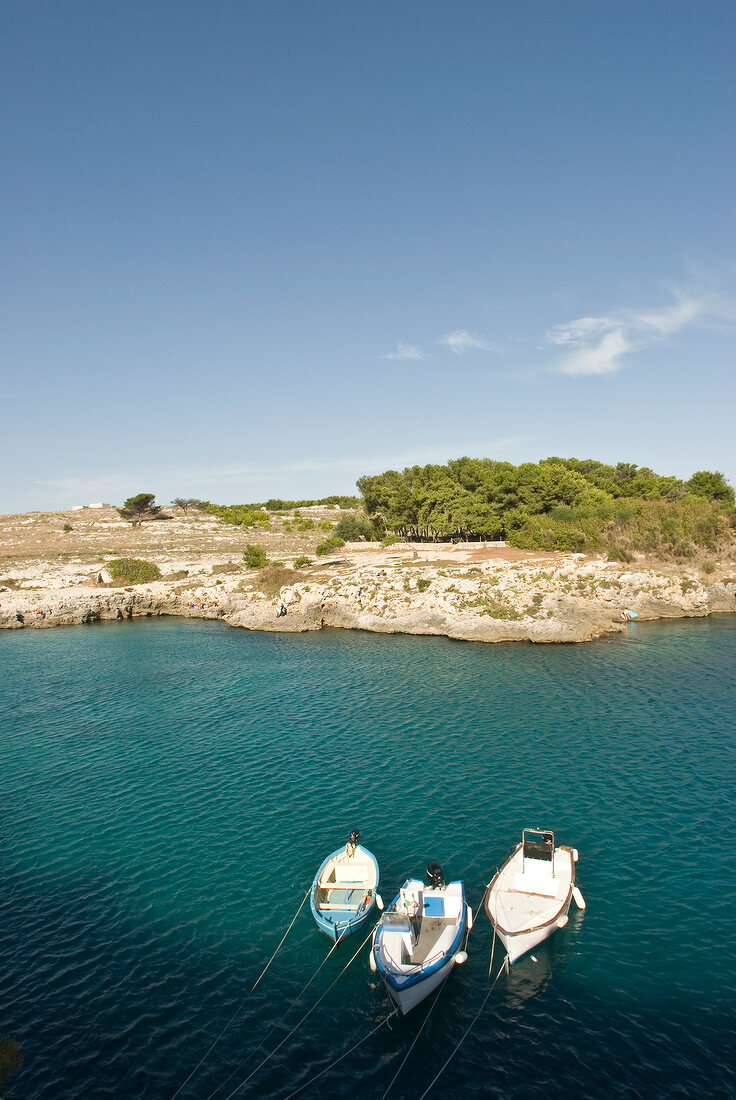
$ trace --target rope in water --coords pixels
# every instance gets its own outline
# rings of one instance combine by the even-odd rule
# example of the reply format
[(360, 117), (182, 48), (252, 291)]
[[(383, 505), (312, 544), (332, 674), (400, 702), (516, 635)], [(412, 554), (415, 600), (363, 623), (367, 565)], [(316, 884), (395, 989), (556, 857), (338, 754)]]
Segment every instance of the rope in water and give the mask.
[(234, 1013), (197, 1064), (173, 1095), (172, 1100), (175, 1100), (212, 1052), (242, 1010), (247, 1001), (256, 988), (270, 966), (296, 920), (307, 899), (311, 890), (311, 886), (307, 890), (297, 911), (272, 955), (251, 988), (245, 996)]
[[(391, 1013), (365, 1036), (352, 1046), (346, 1052), (323, 1069), (315, 1076), (288, 1095), (284, 1100), (290, 1100), (319, 1079), (328, 1072), (364, 1042), (390, 1019), (397, 1014), (398, 1009), (394, 1009)], [(333, 981), (325, 992), (296, 1026), (285, 1038), (280, 1045), (283, 1045), (304, 1021), (311, 1012), (329, 992), (339, 978), (340, 978), (347, 968), (357, 956), (364, 945), (373, 934), (372, 930), (346, 965)], [(470, 929), (466, 931), (465, 944), (466, 946), (470, 933)], [(410, 1047), (404, 1060), (405, 1061), (411, 1051)], [(403, 1061), (396, 1075), (397, 1076), (403, 1066)], [(389, 1089), (394, 1084), (392, 1079)]]
[[(273, 1056), (296, 1032), (332, 989), (358, 955), (373, 933), (371, 930), (345, 965), (322, 994), (280, 1042), (260, 1063), (230, 1096), (234, 1096), (236, 1092), (270, 1060)], [(332, 950), (337, 946), (338, 940)]]
[[(424, 1028), (429, 1019), (430, 1016), (439, 999), (439, 995), (445, 982), (451, 971), (450, 969), (440, 985), (435, 996), (435, 998), (420, 1028), (406, 1053), (388, 1087), (382, 1095), (381, 1100), (385, 1100), (385, 1099), (399, 1075), (405, 1063), (410, 1055)], [(468, 940), (472, 929), (468, 928), (466, 933), (465, 942), (465, 946), (467, 946)], [(483, 1006), (490, 994), (490, 991), (495, 984), (495, 980), (489, 990), (483, 1002)], [(483, 898), (480, 904), (481, 906), (485, 897), (485, 892)], [(495, 945), (495, 928), (494, 930), (494, 947)], [(449, 1064), (449, 1058), (445, 1064), (445, 1065)], [(433, 1081), (429, 1088), (431, 1088), (435, 1081)], [(475, 922), (473, 922), (473, 929), (475, 926)], [(454, 1055), (455, 1051), (453, 1053), (450, 1058)], [(434, 1080), (440, 1075), (439, 1073)], [(445, 1069), (444, 1065), (441, 1069)]]
[(435, 1006), (439, 1000), (443, 985), (451, 975), (447, 974), (442, 979), (440, 986), (435, 995), (435, 1000), (432, 1001), (428, 1012), (408, 1050), (402, 1059), (402, 1063), (398, 1068), (392, 1078), (388, 1083), (388, 1087), (381, 1098), (383, 1100), (388, 1096), (394, 1086), (394, 1082), (404, 1067), (406, 1060), (413, 1051), (419, 1037), (425, 1029), (425, 1025), (429, 1019)]
[(489, 969), (488, 976), (491, 976), (495, 946), (497, 930), (496, 924), (494, 922), (493, 930), (493, 934), (492, 947), (490, 959), (489, 964)]
[(439, 996), (452, 968), (450, 968), (437, 990), (434, 1000), (427, 1013), (423, 1022), (388, 1086), (382, 1095), (381, 1100), (384, 1100), (390, 1091), (404, 1066), (430, 1017), (432, 1012), (439, 1000)]
[[(249, 1055), (246, 1061), (246, 1065), (264, 1045), (295, 1004), (299, 1001), (315, 979), (334, 951), (341, 944), (341, 939), (337, 939), (313, 974), (297, 995), (289, 1004), (285, 1010), (258, 1045)], [(231, 1100), (269, 1059), (274, 1051), (261, 1061), (240, 1084), (223, 1099)], [(212, 1100), (220, 1091), (235, 1075), (241, 1067), (237, 1067), (206, 1099)]]
[(341, 1055), (327, 1066), (314, 1077), (287, 1095), (286, 1100), (290, 1100), (304, 1090), (317, 1081), (321, 1077), (336, 1066), (363, 1043), (374, 1034), (393, 1017), (397, 1014), (397, 1008), (392, 1011), (370, 1031)]
[(252, 993), (258, 985), (265, 974), (286, 938), (303, 907), (311, 891), (311, 885), (307, 890), (301, 903), (295, 915), (274, 952), (254, 984), (250, 993)]
[(424, 1099), (447, 1067), (462, 1043), (469, 1033), (482, 1012), (498, 979), (506, 966), (506, 957), (504, 959), (477, 1012), (471, 1021), (455, 1047), (428, 1086), (418, 1099), (423, 1100)]

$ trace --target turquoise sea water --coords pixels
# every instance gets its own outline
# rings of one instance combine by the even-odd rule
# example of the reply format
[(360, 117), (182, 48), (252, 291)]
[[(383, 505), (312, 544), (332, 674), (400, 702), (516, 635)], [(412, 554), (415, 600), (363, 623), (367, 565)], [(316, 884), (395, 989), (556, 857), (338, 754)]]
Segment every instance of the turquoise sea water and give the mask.
[[(736, 1097), (732, 1044), (736, 1028), (736, 797), (736, 616), (633, 626), (626, 635), (580, 646), (472, 645), (441, 639), (330, 631), (305, 635), (250, 634), (217, 624), (164, 620), (0, 634), (0, 1054), (7, 1100), (79, 1097), (172, 1098), (238, 1009), (243, 1006), (179, 1097), (286, 1096), (370, 1032), (391, 1010), (383, 985), (369, 972), (365, 948), (320, 1005), (265, 1066), (239, 1087), (329, 985), (359, 944), (348, 941), (330, 956), (303, 999), (278, 1022), (330, 948), (304, 907), (284, 947), (251, 997), (249, 990), (296, 911), (320, 861), (357, 827), (381, 865), (381, 893), (388, 902), (403, 879), (438, 859), (448, 878), (463, 877), (472, 907), (526, 825), (542, 825), (579, 850), (578, 880), (589, 907), (497, 984), (480, 1016), (430, 1097)], [(455, 968), (389, 1096), (419, 1097), (472, 1019), (487, 992), (491, 929), (479, 911), (466, 966)], [(427, 1014), (422, 1008), (381, 1028), (301, 1096), (382, 1097)], [(7, 1070), (16, 1048), (24, 1057), (21, 1070)]]

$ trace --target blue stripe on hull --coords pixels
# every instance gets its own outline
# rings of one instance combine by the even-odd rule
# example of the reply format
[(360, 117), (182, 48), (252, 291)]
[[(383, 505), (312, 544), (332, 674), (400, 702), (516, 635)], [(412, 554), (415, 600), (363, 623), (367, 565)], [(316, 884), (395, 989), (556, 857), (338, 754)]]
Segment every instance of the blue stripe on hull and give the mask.
[(367, 922), (375, 907), (373, 902), (365, 911), (356, 917), (354, 913), (341, 915), (339, 910), (335, 914), (335, 920), (327, 919), (312, 906), (312, 912), (317, 925), (321, 931), (334, 940), (353, 933), (363, 927)]
[(345, 937), (362, 928), (376, 908), (376, 898), (379, 882), (379, 872), (378, 863), (374, 855), (367, 849), (360, 845), (360, 850), (370, 857), (375, 867), (376, 873), (376, 882), (369, 905), (364, 911), (357, 913), (355, 911), (331, 910), (329, 918), (315, 906), (315, 894), (317, 885), (324, 869), (331, 860), (339, 855), (345, 849), (341, 848), (333, 852), (324, 860), (315, 876), (310, 893), (310, 907), (317, 926), (328, 936), (333, 940)]

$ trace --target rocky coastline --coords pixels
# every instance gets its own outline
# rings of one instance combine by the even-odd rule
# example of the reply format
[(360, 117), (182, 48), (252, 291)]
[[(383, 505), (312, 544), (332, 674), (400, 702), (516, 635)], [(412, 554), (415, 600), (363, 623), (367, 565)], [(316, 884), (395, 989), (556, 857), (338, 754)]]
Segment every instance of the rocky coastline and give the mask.
[[(0, 576), (0, 628), (36, 629), (165, 615), (218, 620), (245, 629), (290, 632), (337, 628), (448, 637), (476, 642), (525, 641), (540, 643), (579, 642), (627, 629), (627, 612), (635, 612), (639, 621), (736, 612), (736, 563), (729, 561), (702, 567), (613, 562), (574, 554), (518, 552), (497, 544), (399, 545), (388, 548), (364, 543), (348, 544), (331, 560), (310, 559), (309, 565), (293, 568), (300, 555), (281, 556), (277, 568), (248, 571), (242, 563), (243, 536), (216, 522), (188, 519), (135, 531), (136, 545), (128, 552), (161, 562), (162, 579), (128, 587), (113, 584), (104, 563), (130, 543), (132, 530), (114, 514), (89, 521), (103, 530), (87, 532), (85, 554), (34, 554), (29, 532), (35, 524), (24, 521), (25, 554), (16, 542), (13, 555), (5, 538), (3, 572)], [(95, 533), (108, 548), (89, 546)]]

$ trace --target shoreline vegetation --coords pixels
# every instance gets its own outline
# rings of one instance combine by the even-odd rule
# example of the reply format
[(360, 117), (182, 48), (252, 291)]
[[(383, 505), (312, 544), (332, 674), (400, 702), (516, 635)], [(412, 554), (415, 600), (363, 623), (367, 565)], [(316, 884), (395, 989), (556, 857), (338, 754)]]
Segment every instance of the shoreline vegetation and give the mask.
[(159, 615), (217, 619), (242, 628), (293, 632), (333, 627), (446, 636), (473, 641), (574, 642), (626, 629), (628, 611), (645, 620), (736, 611), (736, 528), (733, 490), (720, 473), (700, 472), (685, 482), (622, 463), (614, 468), (591, 460), (557, 459), (517, 467), (488, 460), (461, 459), (443, 466), (414, 467), (358, 480), (364, 499), (334, 496), (315, 502), (274, 500), (250, 505), (218, 505), (189, 498), (161, 508), (150, 492), (130, 498), (120, 510), (108, 506), (0, 517), (0, 628), (38, 628)]

